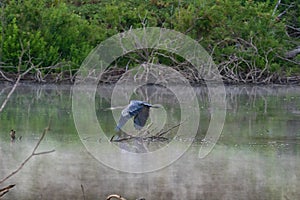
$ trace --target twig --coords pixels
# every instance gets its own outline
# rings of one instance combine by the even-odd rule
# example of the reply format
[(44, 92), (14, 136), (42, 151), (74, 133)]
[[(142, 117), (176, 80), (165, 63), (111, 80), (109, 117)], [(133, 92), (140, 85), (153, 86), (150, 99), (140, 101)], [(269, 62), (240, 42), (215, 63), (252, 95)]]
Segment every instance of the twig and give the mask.
[(281, 0), (277, 0), (279, 1), (277, 2), (272, 14), (273, 17), (277, 9), (281, 2)]
[(134, 139), (141, 139), (145, 141), (153, 141), (157, 140), (162, 141), (166, 141), (169, 139), (163, 136), (168, 133), (172, 130), (176, 128), (185, 122), (188, 119), (186, 119), (180, 123), (175, 125), (168, 129), (164, 131), (159, 132), (153, 135), (148, 136), (146, 136), (150, 134), (149, 128), (153, 125), (151, 123), (144, 131), (140, 131), (139, 134), (139, 136), (135, 136), (129, 135), (126, 137), (118, 139), (112, 139), (115, 137), (113, 136), (110, 141), (113, 142), (121, 142)]
[(120, 142), (132, 139), (136, 138), (138, 137), (132, 136), (131, 135), (123, 138), (118, 139), (114, 139), (114, 135), (110, 140), (112, 142)]
[(33, 150), (31, 154), (31, 155), (28, 156), (20, 165), (16, 170), (12, 172), (7, 176), (1, 180), (0, 179), (0, 184), (1, 184), (14, 175), (19, 172), (30, 159), (35, 156), (51, 153), (55, 151), (55, 150), (46, 151), (40, 152), (36, 152), (36, 151), (40, 144), (47, 132), (48, 132), (49, 128), (50, 120), (48, 125), (44, 130), (39, 140)]
[(15, 184), (11, 185), (10, 185), (1, 189), (0, 190), (0, 197), (4, 196), (8, 191), (9, 193), (9, 190), (13, 188), (15, 185)]
[(0, 75), (6, 80), (10, 82), (13, 82), (13, 80), (7, 77), (6, 76), (0, 69)]
[[(289, 8), (287, 8), (277, 16), (277, 20), (278, 18), (280, 20), (284, 14), (285, 15), (288, 11), (288, 10), (294, 6), (294, 3), (292, 3), (287, 7)], [(274, 11), (272, 17), (275, 13), (275, 9)]]
[(85, 195), (85, 193), (83, 185), (81, 183), (81, 188), (83, 196), (83, 200), (86, 200)]
[(300, 32), (300, 28), (297, 28), (290, 25), (286, 25), (286, 27), (291, 29), (297, 32)]
[(165, 131), (160, 132), (156, 134), (156, 136), (161, 137), (165, 134), (169, 132), (175, 128), (179, 126), (185, 122), (186, 121), (188, 120), (186, 118), (185, 120), (178, 124), (170, 128)]

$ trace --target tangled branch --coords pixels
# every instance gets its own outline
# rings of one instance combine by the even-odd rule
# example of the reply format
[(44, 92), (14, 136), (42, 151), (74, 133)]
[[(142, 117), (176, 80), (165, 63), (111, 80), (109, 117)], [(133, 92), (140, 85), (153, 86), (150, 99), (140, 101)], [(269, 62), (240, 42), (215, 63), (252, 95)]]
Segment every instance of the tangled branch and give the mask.
[[(10, 82), (14, 82), (14, 79), (20, 79), (25, 80), (36, 81), (40, 83), (48, 81), (54, 82), (58, 82), (67, 81), (74, 82), (77, 70), (71, 67), (70, 63), (66, 62), (61, 62), (55, 61), (56, 64), (50, 66), (44, 67), (42, 66), (43, 62), (36, 63), (35, 60), (39, 60), (31, 56), (31, 51), (29, 43), (25, 48), (21, 40), (20, 42), (21, 50), (20, 54), (18, 58), (18, 62), (17, 66), (11, 66), (5, 63), (0, 62), (0, 80), (2, 80)], [(10, 71), (15, 71), (17, 68), (17, 74)], [(21, 70), (23, 68), (26, 70)], [(64, 70), (61, 68), (65, 68)]]
[(151, 142), (159, 141), (164, 142), (162, 141), (166, 141), (170, 140), (166, 137), (164, 137), (174, 129), (178, 127), (186, 121), (187, 120), (182, 121), (182, 122), (175, 125), (171, 127), (166, 130), (162, 130), (154, 134), (152, 134), (150, 133), (154, 131), (152, 130), (151, 129), (152, 123), (150, 124), (145, 128), (138, 132), (137, 136), (135, 136), (126, 134), (122, 134), (126, 136), (121, 138), (117, 139), (114, 139), (114, 136), (112, 137), (110, 141), (113, 142), (122, 142), (135, 139)]

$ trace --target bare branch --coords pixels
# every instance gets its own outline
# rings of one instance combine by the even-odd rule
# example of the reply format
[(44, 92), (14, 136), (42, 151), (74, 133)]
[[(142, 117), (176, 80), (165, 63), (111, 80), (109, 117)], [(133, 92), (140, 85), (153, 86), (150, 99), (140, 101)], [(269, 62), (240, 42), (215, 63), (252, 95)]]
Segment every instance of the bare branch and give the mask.
[(273, 17), (277, 9), (281, 2), (281, 0), (278, 0), (278, 1), (273, 11), (272, 15)]
[(15, 90), (20, 80), (21, 76), (22, 75), (19, 75), (17, 80), (9, 93), (6, 97), (6, 98), (2, 104), (0, 108), (0, 114), (2, 112), (8, 101)]
[[(284, 15), (286, 14), (288, 10), (294, 6), (294, 3), (292, 3), (287, 7), (289, 8), (287, 8), (277, 16), (277, 20), (278, 18), (280, 20), (283, 16)], [(275, 12), (275, 9), (272, 15), (273, 17), (275, 13)], [(276, 6), (278, 7), (277, 4)]]
[(11, 185), (10, 185), (1, 189), (0, 190), (0, 197), (4, 196), (8, 191), (9, 193), (9, 190), (13, 188), (15, 185), (15, 184)]
[(152, 131), (150, 129), (152, 125), (153, 124), (149, 124), (146, 128), (143, 128), (140, 132), (139, 130), (138, 136), (136, 136), (125, 134), (126, 136), (115, 140), (113, 136), (110, 141), (113, 142), (120, 142), (137, 139), (141, 139), (145, 141), (168, 141), (169, 139), (163, 136), (165, 135), (174, 129), (178, 127), (182, 124), (186, 122), (187, 119), (180, 123), (173, 126), (166, 130), (163, 130), (154, 134), (151, 134)]
[(13, 82), (13, 80), (9, 78), (0, 70), (0, 75), (6, 80), (10, 82)]
[(186, 122), (187, 119), (178, 124), (170, 128), (165, 131), (160, 132), (156, 134), (156, 136), (161, 137), (172, 130), (178, 127), (185, 122)]
[(20, 42), (22, 49), (21, 54), (20, 52), (19, 60), (17, 68), (18, 72), (18, 77), (14, 85), (9, 93), (6, 97), (6, 98), (2, 104), (0, 108), (0, 113), (2, 112), (8, 101), (15, 90), (22, 76), (23, 76), (29, 72), (32, 68), (34, 68), (33, 64), (32, 63), (32, 67), (28, 69), (28, 70), (21, 74), (20, 70), (22, 65), (23, 59), (23, 57), (27, 50), (25, 49), (24, 48), (22, 42)]
[(290, 25), (286, 25), (286, 27), (291, 29), (297, 32), (300, 32), (300, 28), (297, 28)]

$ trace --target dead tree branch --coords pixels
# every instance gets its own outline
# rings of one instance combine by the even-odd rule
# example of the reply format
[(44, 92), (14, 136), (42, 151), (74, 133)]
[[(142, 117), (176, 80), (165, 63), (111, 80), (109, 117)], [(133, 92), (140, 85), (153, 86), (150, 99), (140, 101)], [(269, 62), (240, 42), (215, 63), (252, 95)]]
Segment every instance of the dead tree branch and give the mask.
[(6, 98), (2, 104), (0, 108), (0, 113), (2, 112), (8, 101), (15, 90), (17, 86), (18, 85), (21, 78), (23, 76), (28, 73), (32, 68), (33, 70), (33, 67), (30, 68), (21, 74), (19, 74), (17, 79), (14, 85), (9, 93), (6, 97)]
[[(288, 11), (288, 10), (294, 6), (294, 3), (292, 3), (287, 7), (289, 8), (287, 8), (282, 12), (279, 14), (278, 13), (277, 19), (280, 20)], [(281, 0), (277, 1), (279, 2), (279, 4), (277, 3), (278, 4), (274, 7), (277, 9), (280, 3)], [(272, 15), (273, 17), (276, 11), (275, 8)]]
[(20, 74), (18, 77), (18, 78), (13, 87), (9, 93), (6, 97), (6, 98), (2, 104), (0, 108), (0, 114), (2, 112), (8, 101), (15, 90), (20, 80), (21, 76)]
[(4, 71), (3, 73), (0, 69), (0, 74), (6, 81), (13, 82), (13, 79), (7, 77), (4, 73)]
[(274, 15), (275, 14), (277, 9), (281, 2), (281, 0), (277, 0), (279, 1), (277, 2), (272, 14), (273, 17)]
[(15, 184), (11, 185), (10, 185), (1, 189), (0, 190), (0, 197), (4, 196), (5, 194), (9, 192), (9, 190), (13, 188), (15, 185)]
[(185, 120), (180, 123), (175, 125), (164, 131), (162, 131), (156, 134), (156, 136), (161, 137), (166, 134), (170, 132), (172, 130), (178, 127), (182, 124), (186, 122), (187, 119)]
[(174, 129), (185, 123), (187, 119), (165, 130), (160, 131), (154, 134), (151, 134), (151, 132), (150, 128), (152, 124), (151, 124), (146, 128), (141, 130), (138, 134), (138, 136), (136, 136), (125, 134), (123, 135), (127, 135), (125, 137), (117, 139), (113, 139), (115, 138), (113, 136), (110, 141), (113, 142), (122, 142), (134, 139), (141, 139), (145, 141), (151, 141), (149, 142), (160, 141), (166, 141), (170, 140), (164, 136), (169, 133)]
[(31, 68), (23, 73), (21, 74), (20, 75), (20, 70), (22, 65), (23, 59), (23, 57), (27, 50), (25, 49), (24, 48), (22, 43), (20, 42), (22, 49), (21, 54), (20, 52), (19, 60), (17, 68), (18, 72), (18, 77), (14, 85), (9, 93), (6, 97), (6, 98), (2, 104), (0, 108), (0, 113), (2, 112), (8, 101), (15, 90), (22, 76), (23, 76), (31, 70)]

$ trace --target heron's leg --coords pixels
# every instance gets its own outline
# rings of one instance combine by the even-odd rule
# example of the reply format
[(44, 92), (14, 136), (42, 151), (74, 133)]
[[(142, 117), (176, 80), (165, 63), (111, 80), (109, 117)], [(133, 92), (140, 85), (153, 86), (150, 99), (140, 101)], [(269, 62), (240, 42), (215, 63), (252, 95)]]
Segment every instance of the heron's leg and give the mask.
[(111, 137), (110, 141), (112, 142), (113, 141), (123, 140), (123, 139), (135, 137), (134, 135), (128, 134), (120, 129), (117, 133), (116, 135), (115, 133), (115, 135)]

